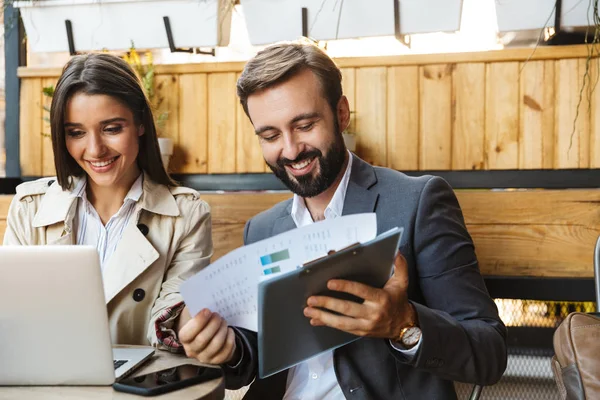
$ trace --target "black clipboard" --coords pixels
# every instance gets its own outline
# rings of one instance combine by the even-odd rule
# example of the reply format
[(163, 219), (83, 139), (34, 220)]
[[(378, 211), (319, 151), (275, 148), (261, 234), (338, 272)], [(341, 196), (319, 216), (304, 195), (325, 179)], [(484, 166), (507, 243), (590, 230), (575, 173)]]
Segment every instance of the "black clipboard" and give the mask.
[(326, 286), (330, 279), (344, 279), (356, 281), (375, 287), (382, 288), (393, 272), (393, 261), (400, 244), (403, 228), (394, 228), (363, 244), (358, 243), (321, 258), (304, 264), (302, 268), (288, 272), (259, 283), (258, 292), (258, 329), (259, 377), (264, 378), (298, 364), (322, 353), (342, 346), (360, 338), (354, 335), (328, 327), (313, 327), (303, 313), (308, 297), (319, 294), (340, 298), (355, 300), (354, 296), (328, 290)]

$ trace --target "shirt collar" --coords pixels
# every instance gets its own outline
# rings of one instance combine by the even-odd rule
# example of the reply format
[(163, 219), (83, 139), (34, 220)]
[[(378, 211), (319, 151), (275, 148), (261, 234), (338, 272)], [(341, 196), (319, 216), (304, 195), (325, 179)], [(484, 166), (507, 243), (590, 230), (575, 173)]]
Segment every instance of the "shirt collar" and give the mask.
[[(343, 176), (333, 196), (325, 210), (324, 215), (326, 219), (335, 218), (342, 216), (346, 193), (351, 173), (353, 157), (351, 153), (347, 150), (349, 158), (347, 166)], [(294, 194), (291, 212), (291, 216), (297, 227), (305, 226), (310, 223), (314, 222), (306, 206), (304, 198), (298, 195)]]
[[(41, 201), (40, 207), (35, 216), (33, 222), (34, 227), (48, 226), (60, 222), (70, 223), (70, 221), (74, 215), (74, 210), (73, 203), (78, 197), (82, 197), (85, 193), (86, 177), (74, 177), (72, 183), (72, 190), (62, 190), (57, 181), (51, 185)], [(138, 203), (138, 207), (153, 213), (168, 216), (180, 216), (179, 208), (169, 187), (155, 183), (150, 179), (144, 177), (144, 172), (138, 178), (128, 193), (126, 197)]]
[[(143, 193), (143, 187), (144, 175), (142, 172), (134, 182), (124, 199), (124, 203), (130, 200), (134, 202), (138, 202), (141, 197)], [(84, 199), (84, 200), (88, 202), (86, 190), (87, 184), (87, 179), (79, 179), (76, 183), (74, 188), (72, 192), (74, 196)]]

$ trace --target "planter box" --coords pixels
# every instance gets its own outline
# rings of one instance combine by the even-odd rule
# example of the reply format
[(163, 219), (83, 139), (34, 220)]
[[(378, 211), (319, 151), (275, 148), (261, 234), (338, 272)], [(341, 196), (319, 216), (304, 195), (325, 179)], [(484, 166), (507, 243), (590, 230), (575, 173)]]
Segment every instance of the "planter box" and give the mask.
[[(538, 29), (554, 26), (555, 20), (555, 0), (495, 0), (496, 11), (499, 31), (501, 32)], [(563, 0), (562, 4), (561, 21), (561, 27), (568, 27), (587, 26), (592, 24), (593, 8), (592, 6), (589, 12), (589, 20), (588, 17), (588, 9), (589, 5), (592, 0)]]
[(43, 0), (14, 2), (20, 10), (30, 47), (35, 52), (56, 52), (69, 50), (65, 25), (65, 20), (70, 20), (72, 24), (75, 50), (79, 51), (102, 50), (128, 50), (132, 40), (137, 48), (169, 48), (163, 20), (164, 15), (169, 17), (174, 40), (176, 47), (203, 47), (226, 46), (229, 42), (231, 15), (231, 8), (228, 0)]
[[(394, 18), (394, 2), (389, 0), (347, 0), (343, 2), (331, 0), (241, 0), (244, 15), (251, 43), (256, 46), (286, 40), (294, 40), (300, 37), (302, 33), (301, 9), (305, 6), (308, 10), (308, 35), (318, 40), (326, 40), (365, 37), (395, 35)], [(457, 31), (460, 27), (462, 0), (399, 0), (400, 8), (400, 34), (410, 34), (444, 31)]]

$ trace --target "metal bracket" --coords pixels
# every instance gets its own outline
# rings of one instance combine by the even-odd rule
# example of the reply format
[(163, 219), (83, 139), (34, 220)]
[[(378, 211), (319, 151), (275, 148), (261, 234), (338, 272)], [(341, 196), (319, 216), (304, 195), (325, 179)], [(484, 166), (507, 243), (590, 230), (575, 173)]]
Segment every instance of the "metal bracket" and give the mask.
[(400, 9), (399, 0), (393, 0), (394, 20), (394, 30), (396, 39), (409, 48), (410, 48), (410, 35), (406, 35), (401, 33), (400, 28)]
[(78, 54), (75, 49), (74, 40), (73, 35), (72, 24), (70, 20), (65, 20), (65, 23), (67, 36), (69, 51), (70, 55), (73, 56)]
[(215, 56), (215, 48), (212, 48), (210, 51), (202, 50), (199, 48), (178, 48), (175, 46), (172, 32), (169, 17), (164, 15), (163, 19), (168, 42), (170, 51), (173, 53), (178, 52), (188, 53), (195, 54), (203, 54)]

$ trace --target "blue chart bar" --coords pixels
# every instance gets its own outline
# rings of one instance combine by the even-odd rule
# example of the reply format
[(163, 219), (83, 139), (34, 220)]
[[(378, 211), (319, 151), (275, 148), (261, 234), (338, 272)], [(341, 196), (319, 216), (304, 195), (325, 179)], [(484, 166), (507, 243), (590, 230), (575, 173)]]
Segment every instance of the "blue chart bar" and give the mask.
[(272, 263), (278, 262), (289, 259), (290, 257), (288, 249), (285, 249), (280, 251), (260, 257), (262, 267), (268, 265)]
[(268, 268), (264, 270), (264, 275), (269, 275), (275, 273), (281, 272), (281, 270), (279, 266), (275, 266), (275, 267)]

